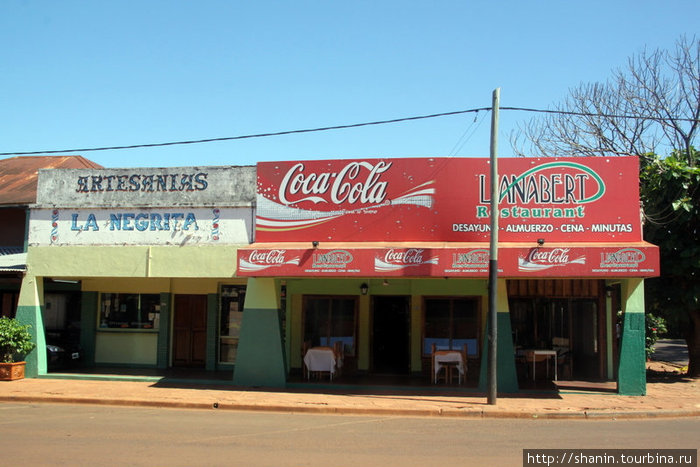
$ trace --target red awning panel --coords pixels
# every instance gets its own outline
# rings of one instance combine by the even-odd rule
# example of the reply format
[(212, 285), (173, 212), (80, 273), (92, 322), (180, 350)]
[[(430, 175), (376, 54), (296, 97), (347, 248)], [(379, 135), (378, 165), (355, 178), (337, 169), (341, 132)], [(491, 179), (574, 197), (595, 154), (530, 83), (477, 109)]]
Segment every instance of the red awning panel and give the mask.
[[(288, 244), (254, 244), (238, 250), (238, 276), (265, 277), (465, 277), (488, 278), (489, 258), (489, 244), (462, 244), (440, 243), (412, 244), (325, 244), (315, 248), (309, 243), (292, 243)], [(659, 275), (659, 247), (643, 242), (631, 244), (548, 245), (534, 248), (531, 244), (499, 244), (498, 274), (503, 277), (535, 278), (540, 277), (654, 277)]]

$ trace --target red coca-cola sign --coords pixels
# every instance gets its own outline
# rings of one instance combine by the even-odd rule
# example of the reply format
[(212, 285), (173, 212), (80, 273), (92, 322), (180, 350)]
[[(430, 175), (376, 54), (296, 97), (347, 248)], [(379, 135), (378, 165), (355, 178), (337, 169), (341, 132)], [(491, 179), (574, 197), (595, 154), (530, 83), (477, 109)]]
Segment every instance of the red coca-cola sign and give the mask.
[[(481, 158), (404, 158), (400, 159), (379, 159), (271, 162), (258, 163), (256, 242), (323, 241), (367, 242), (372, 241), (423, 241), (484, 242), (490, 239), (491, 204), (489, 159)], [(638, 159), (633, 157), (610, 158), (505, 158), (499, 160), (498, 194), (499, 238), (505, 242), (529, 242), (544, 237), (546, 241), (601, 242), (642, 241), (638, 189)]]
[[(383, 247), (284, 249), (243, 248), (238, 250), (239, 264), (237, 274), (241, 276), (296, 277), (301, 276), (316, 277), (320, 275), (331, 277), (463, 277), (488, 278), (489, 252), (485, 248), (443, 247), (430, 246), (409, 248), (388, 246)], [(640, 243), (627, 247), (610, 245), (578, 247), (574, 246), (528, 247), (510, 245), (499, 248), (499, 276), (527, 278), (548, 277), (653, 277), (659, 275), (659, 256), (657, 247), (646, 243)]]

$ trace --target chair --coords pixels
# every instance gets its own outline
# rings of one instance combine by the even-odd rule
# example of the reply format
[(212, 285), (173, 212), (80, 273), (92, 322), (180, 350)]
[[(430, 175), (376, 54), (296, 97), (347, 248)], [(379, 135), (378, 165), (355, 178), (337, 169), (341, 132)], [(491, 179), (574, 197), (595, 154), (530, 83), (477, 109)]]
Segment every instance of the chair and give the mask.
[(344, 346), (342, 341), (336, 341), (333, 347), (336, 360), (336, 377), (339, 377), (341, 375), (344, 361), (343, 362), (344, 352)]
[[(431, 378), (435, 384), (442, 379), (447, 384), (451, 383), (456, 372), (457, 379), (460, 384), (462, 383), (462, 375), (458, 362), (441, 362), (441, 368), (436, 375), (435, 371), (436, 357), (435, 359), (437, 350), (436, 344), (431, 344)], [(464, 375), (464, 379), (466, 380), (467, 368), (467, 356), (468, 352), (467, 348), (467, 344), (464, 344), (462, 348), (459, 352), (461, 355)]]
[(307, 352), (311, 346), (311, 342), (310, 341), (306, 341), (302, 343), (301, 357), (302, 363), (302, 368), (303, 378), (307, 380), (310, 379), (310, 373), (304, 361), (304, 358)]

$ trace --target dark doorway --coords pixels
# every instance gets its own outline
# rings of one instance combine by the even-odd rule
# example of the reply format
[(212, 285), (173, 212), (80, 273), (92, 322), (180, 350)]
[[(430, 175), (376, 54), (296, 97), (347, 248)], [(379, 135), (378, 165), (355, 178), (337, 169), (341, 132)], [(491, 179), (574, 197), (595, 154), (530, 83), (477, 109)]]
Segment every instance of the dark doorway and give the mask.
[(573, 335), (572, 342), (573, 367), (577, 376), (587, 378), (596, 378), (602, 376), (601, 368), (598, 359), (598, 313), (595, 301), (591, 300), (574, 300), (572, 304), (571, 314)]
[(182, 367), (204, 367), (206, 358), (207, 295), (176, 295), (174, 306), (173, 353), (173, 366)]
[(401, 296), (378, 296), (373, 298), (372, 315), (372, 371), (377, 374), (393, 374), (404, 375), (410, 373), (410, 304), (409, 297)]

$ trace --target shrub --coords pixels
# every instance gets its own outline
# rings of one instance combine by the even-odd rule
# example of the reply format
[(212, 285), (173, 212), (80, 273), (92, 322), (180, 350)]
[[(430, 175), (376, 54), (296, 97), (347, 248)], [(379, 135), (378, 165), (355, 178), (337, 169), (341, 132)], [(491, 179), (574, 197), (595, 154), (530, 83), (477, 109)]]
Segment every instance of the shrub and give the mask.
[(15, 354), (24, 357), (28, 352), (34, 349), (35, 345), (32, 340), (32, 336), (29, 331), (30, 325), (23, 325), (14, 318), (1, 317), (0, 320), (0, 362), (5, 363), (11, 363), (15, 361)]
[(655, 351), (655, 345), (660, 335), (661, 335), (667, 332), (666, 322), (663, 318), (655, 316), (648, 312), (645, 316), (645, 323), (646, 331), (645, 348), (647, 360), (649, 359)]

